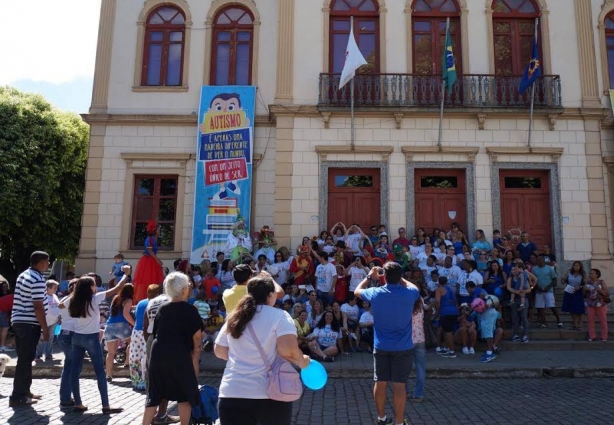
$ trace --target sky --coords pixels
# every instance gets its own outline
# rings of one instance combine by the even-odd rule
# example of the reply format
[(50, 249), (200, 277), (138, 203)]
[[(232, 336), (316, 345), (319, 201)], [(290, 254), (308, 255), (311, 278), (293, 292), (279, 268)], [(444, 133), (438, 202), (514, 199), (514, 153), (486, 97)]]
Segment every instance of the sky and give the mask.
[(61, 109), (81, 113), (87, 112), (90, 106), (95, 60), (101, 0), (18, 0), (2, 2), (2, 14), (4, 18), (0, 30), (0, 86), (9, 85), (27, 92), (39, 93), (55, 106)]

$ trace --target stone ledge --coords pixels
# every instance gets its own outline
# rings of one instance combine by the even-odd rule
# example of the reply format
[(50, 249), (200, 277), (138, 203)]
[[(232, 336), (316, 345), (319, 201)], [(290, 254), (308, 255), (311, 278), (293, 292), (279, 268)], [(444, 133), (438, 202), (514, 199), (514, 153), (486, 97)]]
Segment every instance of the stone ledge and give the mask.
[(395, 148), (392, 146), (372, 146), (328, 145), (315, 146), (315, 150), (324, 162), (329, 154), (377, 154), (382, 155), (382, 160), (386, 161)]
[(408, 161), (412, 160), (413, 155), (422, 154), (437, 154), (439, 153), (445, 155), (466, 155), (469, 161), (473, 161), (476, 155), (479, 151), (479, 147), (460, 147), (438, 146), (404, 146), (400, 149), (405, 155)]
[(490, 155), (493, 162), (497, 162), (498, 155), (550, 155), (555, 163), (564, 152), (564, 148), (540, 147), (502, 147), (486, 146), (486, 152)]

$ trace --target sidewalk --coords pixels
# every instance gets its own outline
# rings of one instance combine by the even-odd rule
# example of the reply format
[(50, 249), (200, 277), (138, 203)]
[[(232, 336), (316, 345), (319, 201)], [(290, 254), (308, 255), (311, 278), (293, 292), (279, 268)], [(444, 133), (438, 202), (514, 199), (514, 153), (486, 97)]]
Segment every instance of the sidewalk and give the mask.
[[(531, 350), (529, 346), (523, 351), (502, 351), (494, 361), (484, 364), (480, 362), (481, 351), (477, 351), (475, 355), (463, 355), (460, 351), (455, 359), (442, 358), (430, 350), (427, 354), (427, 372), (430, 378), (525, 378), (548, 377), (614, 377), (614, 358), (610, 346), (613, 342), (596, 342), (592, 344), (603, 344), (603, 350), (598, 349), (584, 350)], [(331, 378), (371, 378), (373, 374), (373, 359), (370, 353), (352, 353), (344, 356), (337, 356), (335, 363), (323, 363)], [(62, 352), (55, 352), (53, 362), (42, 362), (33, 367), (33, 376), (37, 378), (60, 378), (63, 356)], [(201, 359), (201, 375), (210, 377), (222, 375), (226, 363), (216, 358), (212, 353), (203, 353)], [(13, 377), (16, 362), (15, 353), (9, 353), (12, 358), (6, 369), (5, 376)], [(116, 368), (113, 377), (129, 377), (129, 368)], [(93, 377), (94, 373), (90, 364), (86, 359), (82, 376)]]

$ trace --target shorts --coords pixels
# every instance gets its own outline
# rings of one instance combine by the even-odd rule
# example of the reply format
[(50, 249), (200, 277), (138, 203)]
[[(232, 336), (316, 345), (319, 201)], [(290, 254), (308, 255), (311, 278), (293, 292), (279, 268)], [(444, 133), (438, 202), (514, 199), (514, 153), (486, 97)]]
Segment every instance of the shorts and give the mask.
[(539, 309), (540, 308), (551, 308), (555, 307), (555, 298), (553, 292), (536, 292), (535, 297), (535, 307)]
[(125, 322), (115, 323), (107, 324), (104, 333), (104, 338), (106, 342), (117, 340), (124, 340), (130, 338), (132, 332), (129, 324)]
[(323, 351), (333, 346), (327, 346), (319, 345), (320, 349), (321, 350)]
[(10, 327), (10, 322), (6, 312), (0, 312), (0, 328), (6, 328)]
[(347, 323), (349, 330), (356, 330), (356, 329), (358, 326), (358, 322), (354, 320), (348, 318)]
[(405, 384), (409, 378), (413, 363), (413, 349), (400, 351), (386, 351), (380, 350), (374, 351), (374, 381), (379, 382), (386, 382), (401, 383)]
[(443, 332), (452, 332), (454, 331), (454, 327), (457, 321), (457, 316), (444, 316), (440, 317), (440, 327), (442, 328)]

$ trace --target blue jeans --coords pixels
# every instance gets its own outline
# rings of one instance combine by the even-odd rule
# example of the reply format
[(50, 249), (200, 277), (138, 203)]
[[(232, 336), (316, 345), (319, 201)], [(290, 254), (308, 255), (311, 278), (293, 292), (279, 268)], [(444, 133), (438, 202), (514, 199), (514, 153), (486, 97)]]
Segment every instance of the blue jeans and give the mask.
[[(414, 391), (413, 397), (418, 398), (424, 397), (425, 389), (425, 380), (426, 374), (425, 370), (426, 364), (426, 352), (425, 343), (414, 344), (414, 350), (413, 363), (416, 370), (415, 373), (416, 375)], [(406, 387), (408, 395), (411, 391), (411, 387), (408, 380)]]
[(36, 349), (36, 358), (44, 356), (47, 357), (52, 355), (52, 349), (53, 341), (55, 337), (55, 331), (57, 324), (58, 323), (48, 326), (48, 329), (50, 337), (48, 342), (40, 341), (39, 342)]
[(96, 376), (98, 388), (100, 393), (103, 407), (109, 407), (107, 382), (102, 352), (102, 348), (99, 339), (99, 333), (89, 334), (84, 334), (74, 333), (72, 337), (72, 364), (70, 377), (74, 399), (76, 405), (81, 405), (82, 401), (80, 395), (79, 379), (82, 368), (85, 351), (87, 352), (93, 365)]
[[(62, 350), (65, 356), (62, 370), (60, 388), (60, 404), (67, 404), (70, 402), (72, 391), (72, 387), (70, 377), (73, 361), (72, 340), (74, 332), (70, 331), (62, 331), (58, 336), (58, 344)], [(81, 370), (77, 371), (80, 375)]]
[(334, 293), (332, 294), (318, 290), (317, 291), (317, 295), (318, 299), (322, 302), (324, 307), (326, 307), (333, 304), (334, 298)]

